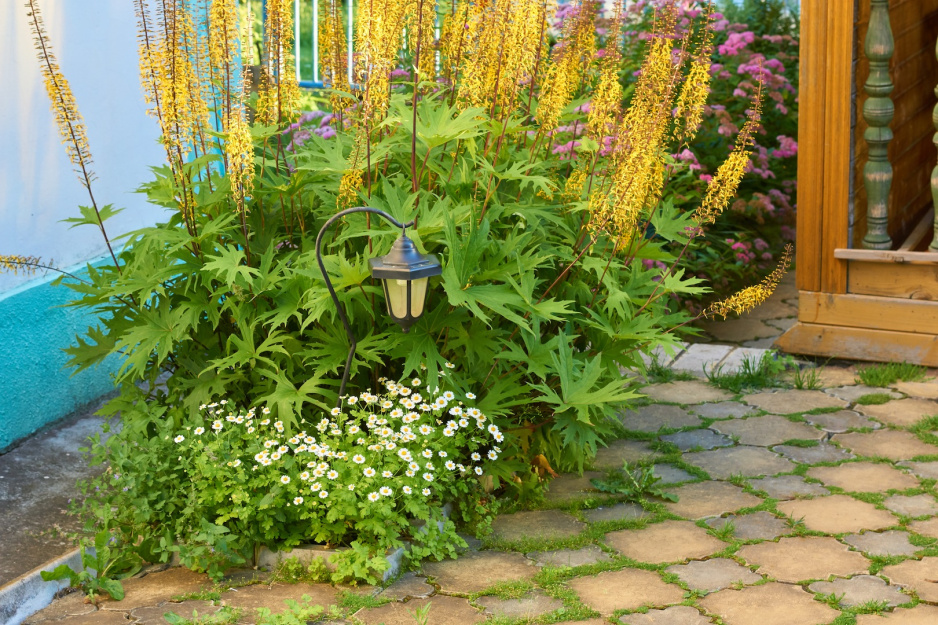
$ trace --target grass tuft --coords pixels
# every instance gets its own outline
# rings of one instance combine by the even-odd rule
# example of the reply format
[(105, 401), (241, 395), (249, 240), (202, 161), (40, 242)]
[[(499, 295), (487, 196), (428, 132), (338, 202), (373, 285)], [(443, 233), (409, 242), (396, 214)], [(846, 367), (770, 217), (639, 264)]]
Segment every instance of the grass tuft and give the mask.
[(925, 367), (908, 363), (886, 363), (872, 365), (859, 369), (857, 375), (857, 381), (867, 386), (876, 387), (885, 387), (893, 384), (900, 380), (910, 382), (919, 381), (925, 378), (926, 372)]

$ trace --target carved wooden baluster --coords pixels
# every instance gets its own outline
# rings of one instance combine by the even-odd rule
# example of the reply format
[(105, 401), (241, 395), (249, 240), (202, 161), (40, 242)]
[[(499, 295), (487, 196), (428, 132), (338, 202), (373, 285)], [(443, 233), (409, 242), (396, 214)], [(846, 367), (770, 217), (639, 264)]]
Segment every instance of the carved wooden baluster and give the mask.
[(888, 157), (888, 148), (894, 134), (889, 126), (894, 116), (894, 104), (889, 96), (894, 89), (889, 70), (890, 60), (894, 53), (894, 42), (889, 15), (888, 0), (870, 0), (871, 8), (869, 27), (865, 42), (865, 51), (870, 67), (870, 75), (864, 87), (868, 97), (863, 107), (863, 115), (868, 125), (863, 137), (867, 140), (869, 157), (864, 169), (864, 181), (868, 199), (867, 218), (867, 233), (863, 240), (864, 247), (871, 249), (891, 249), (892, 242), (888, 234), (888, 200), (893, 179), (893, 169)]
[[(934, 227), (934, 233), (933, 240), (929, 246), (929, 251), (938, 252), (938, 165), (933, 170), (931, 178), (931, 186), (933, 198), (933, 205), (935, 206)], [(938, 131), (938, 105), (936, 105), (933, 111), (933, 123)], [(938, 148), (938, 132), (933, 136), (933, 142)], [(938, 43), (936, 43), (936, 56), (938, 56)], [(938, 86), (936, 86), (935, 93), (938, 97)]]

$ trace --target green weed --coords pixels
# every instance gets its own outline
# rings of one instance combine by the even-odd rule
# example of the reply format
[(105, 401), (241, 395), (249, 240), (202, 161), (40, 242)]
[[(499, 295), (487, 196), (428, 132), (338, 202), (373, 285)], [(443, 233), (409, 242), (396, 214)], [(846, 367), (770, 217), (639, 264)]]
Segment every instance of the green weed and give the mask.
[(780, 376), (793, 361), (789, 356), (780, 357), (776, 352), (765, 352), (758, 360), (746, 357), (737, 371), (732, 373), (723, 373), (722, 366), (705, 372), (710, 383), (719, 388), (738, 394), (744, 390), (751, 390), (780, 385)]
[(858, 371), (856, 380), (864, 385), (874, 387), (885, 387), (893, 384), (900, 380), (910, 382), (923, 380), (926, 373), (925, 367), (908, 363), (885, 363), (862, 367)]
[(795, 388), (801, 390), (819, 390), (822, 388), (821, 379), (821, 371), (815, 368), (809, 368), (805, 369), (799, 368), (794, 371), (793, 383)]
[(872, 393), (863, 395), (856, 399), (855, 403), (859, 405), (879, 405), (884, 404), (892, 400), (892, 396), (887, 393)]

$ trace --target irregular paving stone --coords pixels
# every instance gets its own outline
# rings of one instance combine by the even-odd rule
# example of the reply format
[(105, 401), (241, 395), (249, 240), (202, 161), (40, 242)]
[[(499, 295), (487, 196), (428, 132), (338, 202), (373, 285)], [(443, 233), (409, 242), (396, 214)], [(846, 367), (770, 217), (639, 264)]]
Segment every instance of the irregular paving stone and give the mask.
[(766, 325), (762, 320), (741, 318), (728, 321), (712, 321), (699, 323), (703, 329), (717, 340), (735, 343), (761, 338), (778, 336), (779, 332), (776, 328)]
[(493, 537), (507, 541), (518, 541), (535, 538), (552, 540), (570, 537), (578, 535), (587, 526), (570, 515), (557, 510), (540, 510), (538, 511), (524, 511), (506, 515), (499, 515), (492, 524)]
[(661, 404), (654, 404), (627, 411), (620, 421), (627, 430), (642, 432), (656, 432), (663, 428), (677, 429), (687, 427), (694, 427), (699, 426), (701, 422), (699, 417), (692, 415), (685, 410), (677, 406)]
[(419, 576), (412, 572), (407, 572), (386, 588), (380, 592), (379, 597), (397, 601), (401, 601), (410, 598), (427, 598), (435, 592), (435, 588), (427, 582), (425, 577)]
[(901, 531), (892, 530), (880, 533), (874, 532), (867, 532), (860, 534), (854, 534), (844, 537), (844, 542), (863, 552), (872, 556), (912, 556), (918, 548), (910, 543), (908, 533)]
[(454, 560), (423, 563), (422, 568), (424, 573), (431, 577), (443, 592), (466, 594), (478, 592), (501, 582), (532, 579), (536, 574), (538, 569), (531, 562), (518, 553), (484, 551), (482, 552), (470, 552)]
[(644, 517), (647, 513), (641, 505), (632, 503), (624, 503), (611, 506), (607, 506), (589, 510), (584, 510), (583, 514), (587, 521), (593, 523), (607, 521), (614, 521), (638, 519)]
[(767, 319), (766, 323), (771, 326), (777, 328), (783, 332), (788, 330), (797, 324), (798, 320), (794, 317), (787, 317), (789, 318), (777, 319)]
[(748, 395), (743, 397), (743, 401), (768, 412), (781, 415), (807, 412), (818, 408), (843, 408), (847, 407), (847, 402), (828, 395), (821, 391), (792, 389), (773, 392), (761, 392)]
[(701, 417), (715, 419), (740, 418), (751, 414), (756, 411), (753, 407), (745, 405), (741, 403), (732, 401), (723, 401), (725, 402), (707, 403), (693, 406), (692, 410)]
[(874, 457), (883, 457), (894, 461), (909, 460), (919, 456), (938, 455), (938, 448), (923, 442), (909, 432), (892, 430), (884, 430), (870, 433), (855, 433), (837, 434), (832, 439), (842, 446), (861, 456)]
[(855, 458), (854, 455), (838, 447), (825, 443), (811, 447), (802, 447), (787, 445), (781, 445), (773, 447), (773, 451), (780, 453), (793, 461), (803, 464), (814, 464), (826, 462), (837, 462)]
[(877, 509), (871, 504), (859, 501), (846, 495), (834, 495), (818, 499), (808, 500), (797, 500), (782, 502), (777, 505), (777, 509), (782, 513), (790, 516), (796, 520), (802, 519), (807, 529), (833, 534), (883, 529), (898, 524), (898, 519), (886, 511)]
[(671, 369), (689, 372), (695, 375), (704, 376), (706, 372), (717, 366), (734, 348), (728, 345), (698, 343), (690, 345), (670, 366)]
[(678, 381), (647, 386), (641, 390), (642, 394), (655, 401), (668, 402), (686, 405), (727, 400), (732, 398), (732, 393), (714, 387), (704, 382), (696, 381)]
[(851, 366), (846, 368), (833, 366), (821, 367), (818, 374), (819, 382), (822, 387), (827, 388), (857, 384), (857, 374), (855, 368)]
[(792, 475), (783, 475), (776, 477), (768, 477), (750, 480), (750, 485), (755, 489), (766, 492), (769, 497), (779, 500), (788, 500), (806, 496), (814, 497), (828, 495), (829, 491), (820, 485), (806, 482), (803, 477)]
[(624, 615), (619, 618), (619, 623), (627, 625), (709, 625), (712, 621), (703, 615), (695, 608), (688, 606), (673, 606), (662, 610), (650, 610), (646, 613), (637, 613)]
[(153, 606), (138, 608), (131, 611), (130, 616), (140, 625), (165, 625), (166, 621), (163, 616), (167, 612), (189, 619), (194, 619), (194, 612), (201, 618), (214, 614), (220, 610), (222, 606), (214, 606), (208, 601), (185, 601), (180, 603), (165, 603), (159, 606)]
[(908, 560), (898, 564), (885, 567), (880, 573), (886, 577), (893, 583), (913, 589), (924, 602), (934, 603), (938, 602), (938, 557), (926, 557), (921, 560)]
[(126, 579), (121, 582), (125, 591), (125, 598), (119, 602), (107, 600), (101, 604), (100, 608), (106, 610), (128, 611), (138, 607), (153, 606), (174, 596), (197, 592), (203, 589), (212, 587), (212, 581), (204, 574), (196, 573), (184, 567), (173, 567), (166, 570), (149, 574), (143, 577)]
[(847, 579), (837, 579), (830, 582), (822, 581), (811, 584), (808, 588), (811, 592), (839, 596), (839, 605), (846, 607), (854, 607), (870, 602), (885, 602), (887, 606), (892, 607), (908, 602), (910, 597), (900, 592), (898, 587), (890, 585), (880, 578), (872, 575), (860, 575)]
[(688, 463), (701, 469), (715, 479), (726, 479), (739, 474), (749, 477), (777, 474), (794, 470), (796, 465), (764, 448), (748, 446), (738, 446), (730, 448), (708, 451), (689, 453), (684, 455), (683, 460)]
[(728, 447), (733, 445), (733, 441), (727, 437), (716, 433), (708, 429), (699, 429), (697, 430), (686, 431), (658, 437), (663, 441), (672, 443), (684, 452), (697, 448), (707, 450), (722, 447)]
[(898, 608), (889, 613), (881, 615), (870, 614), (856, 615), (856, 625), (933, 625), (938, 622), (938, 607), (921, 604), (913, 608)]
[(809, 579), (827, 579), (830, 575), (847, 576), (865, 572), (869, 566), (869, 561), (859, 553), (850, 550), (834, 538), (826, 537), (787, 537), (778, 541), (742, 546), (737, 555), (752, 565), (759, 565), (758, 572), (774, 578), (781, 582), (796, 582)]
[[(855, 402), (861, 397), (872, 394), (885, 394), (894, 399), (901, 399), (902, 395), (887, 388), (877, 387), (872, 387), (860, 384), (861, 385), (852, 385), (833, 388), (826, 388), (824, 392), (849, 402)], [(858, 406), (857, 409), (865, 408), (869, 406)]]
[(912, 473), (921, 478), (938, 480), (938, 461), (926, 462), (914, 462), (910, 461), (901, 463), (901, 465), (909, 469)]
[(893, 385), (898, 391), (912, 397), (930, 399), (938, 399), (938, 381), (933, 380), (924, 382), (906, 382), (900, 381)]
[(917, 517), (938, 514), (938, 504), (933, 497), (927, 494), (921, 494), (913, 496), (895, 495), (888, 498), (884, 501), (885, 507), (897, 514), (912, 517)]
[(832, 467), (813, 467), (806, 472), (808, 476), (819, 480), (828, 485), (838, 487), (849, 492), (884, 492), (891, 489), (902, 490), (918, 487), (919, 483), (917, 479), (888, 465), (863, 462), (855, 462)]
[(683, 590), (678, 586), (665, 583), (656, 572), (627, 568), (621, 570), (604, 572), (594, 576), (581, 577), (568, 581), (568, 586), (575, 591), (586, 605), (604, 616), (608, 616), (616, 610), (635, 610), (644, 606), (661, 606), (669, 604), (680, 603), (683, 599)]
[(806, 592), (799, 587), (775, 582), (771, 582), (764, 585), (747, 587), (740, 590), (723, 590), (703, 598), (699, 603), (708, 613), (719, 615), (725, 625), (813, 625), (831, 623), (841, 613), (824, 604), (814, 600), (812, 595)]
[(698, 479), (697, 477), (673, 465), (667, 464), (657, 464), (652, 467), (654, 476), (659, 478), (658, 485), (669, 485)]
[(938, 539), (938, 517), (924, 521), (915, 521), (909, 525), (909, 529), (917, 534)]
[(95, 612), (97, 609), (93, 604), (85, 603), (85, 594), (81, 592), (72, 592), (72, 593), (56, 599), (48, 606), (26, 618), (23, 625), (31, 625), (45, 621), (56, 620), (71, 616), (79, 616)]
[(326, 584), (312, 584), (298, 583), (290, 584), (255, 585), (229, 590), (221, 595), (222, 606), (252, 610), (263, 607), (270, 608), (273, 613), (279, 613), (286, 609), (285, 599), (299, 600), (305, 595), (309, 596), (312, 604), (326, 607), (337, 604), (338, 589)]
[(557, 610), (563, 607), (563, 601), (553, 598), (538, 590), (527, 594), (517, 599), (503, 599), (493, 596), (484, 596), (477, 599), (476, 604), (483, 608), (485, 614), (505, 618), (534, 618)]
[(73, 616), (67, 617), (61, 620), (55, 621), (56, 625), (128, 625), (129, 622), (125, 612), (103, 610), (96, 612), (78, 616)]
[(587, 620), (583, 621), (564, 621), (554, 625), (608, 625), (607, 619), (597, 618)]
[(908, 398), (886, 402), (885, 404), (856, 406), (855, 409), (863, 414), (876, 419), (882, 422), (902, 427), (907, 427), (913, 425), (925, 417), (938, 414), (938, 403), (930, 400), (913, 398)]
[(621, 469), (624, 462), (634, 463), (647, 458), (653, 458), (660, 455), (653, 451), (647, 442), (632, 440), (614, 440), (606, 447), (599, 449), (593, 462), (594, 468), (602, 470), (609, 469)]
[(748, 340), (743, 342), (742, 346), (746, 348), (751, 348), (763, 350), (774, 349), (776, 337), (762, 338), (764, 339)]
[(733, 536), (740, 540), (772, 540), (790, 532), (786, 522), (765, 511), (759, 511), (751, 514), (741, 515), (731, 515), (706, 521), (707, 525), (715, 529), (720, 529), (729, 523), (734, 524)]
[(856, 412), (848, 410), (836, 411), (838, 412), (818, 414), (814, 415), (805, 413), (804, 418), (810, 423), (829, 433), (843, 433), (849, 430), (854, 429), (868, 428), (877, 429), (881, 428), (881, 424)]
[(545, 498), (548, 501), (555, 502), (570, 501), (588, 498), (594, 495), (589, 489), (594, 489), (590, 481), (591, 479), (603, 477), (603, 473), (598, 471), (589, 471), (580, 476), (569, 474), (562, 474), (558, 477), (553, 479), (548, 483)]
[(606, 543), (624, 555), (637, 561), (657, 564), (705, 557), (725, 548), (726, 544), (711, 535), (690, 521), (675, 521), (671, 520), (651, 525), (641, 530), (622, 530), (606, 534)]
[(580, 549), (568, 549), (530, 553), (526, 556), (535, 561), (538, 565), (543, 566), (547, 565), (557, 567), (575, 567), (610, 561), (611, 557), (594, 544)]
[(819, 440), (825, 437), (824, 433), (804, 423), (796, 423), (778, 415), (767, 415), (767, 416), (717, 422), (712, 424), (711, 428), (726, 435), (735, 437), (740, 444), (766, 447), (783, 443), (789, 440), (799, 439), (806, 440)]
[(355, 617), (367, 625), (413, 625), (417, 622), (412, 614), (430, 602), (429, 617), (429, 623), (436, 625), (459, 625), (479, 623), (487, 619), (482, 614), (470, 605), (467, 599), (440, 595), (427, 599), (415, 599), (406, 603), (392, 602), (376, 608), (364, 608), (355, 613)]
[(672, 491), (678, 498), (678, 502), (669, 502), (665, 504), (669, 511), (684, 518), (697, 519), (715, 516), (747, 507), (752, 507), (760, 504), (762, 500), (755, 496), (744, 492), (742, 488), (725, 482), (706, 481), (678, 487)]
[(693, 561), (686, 564), (668, 566), (666, 571), (676, 575), (693, 590), (712, 592), (726, 588), (738, 582), (745, 584), (752, 584), (762, 580), (761, 576), (732, 560), (724, 558), (716, 558), (704, 561)]

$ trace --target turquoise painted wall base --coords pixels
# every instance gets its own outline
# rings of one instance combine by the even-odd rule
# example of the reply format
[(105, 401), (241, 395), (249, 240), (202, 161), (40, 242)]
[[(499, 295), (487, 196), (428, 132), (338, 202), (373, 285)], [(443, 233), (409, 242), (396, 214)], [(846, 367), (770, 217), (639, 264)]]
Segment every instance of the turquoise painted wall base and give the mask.
[[(62, 350), (73, 343), (74, 337), (94, 322), (94, 317), (64, 306), (72, 297), (73, 292), (63, 286), (52, 286), (49, 279), (37, 280), (0, 295), (0, 453), (45, 426), (63, 418), (114, 390), (111, 375), (116, 369), (116, 362), (107, 363), (75, 375), (65, 367), (67, 356)], [(79, 268), (72, 272), (82, 276), (83, 269)]]

